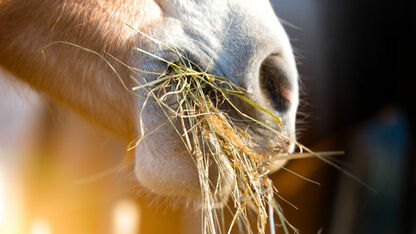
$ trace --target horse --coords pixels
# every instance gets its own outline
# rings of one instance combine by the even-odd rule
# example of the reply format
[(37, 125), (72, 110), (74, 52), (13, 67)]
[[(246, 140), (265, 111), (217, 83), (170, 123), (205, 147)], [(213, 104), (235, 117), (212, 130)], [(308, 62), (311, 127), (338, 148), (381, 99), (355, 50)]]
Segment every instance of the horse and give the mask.
[[(107, 129), (123, 138), (127, 146), (143, 137), (140, 128), (152, 132), (133, 149), (135, 175), (140, 185), (153, 194), (170, 197), (199, 198), (201, 194), (196, 166), (188, 154), (183, 154), (184, 148), (172, 126), (166, 125), (159, 127), (167, 118), (154, 103), (150, 103), (142, 110), (145, 101), (128, 92), (137, 84), (130, 78), (132, 74), (125, 64), (137, 69), (157, 73), (167, 72), (166, 61), (176, 63), (182, 58), (167, 48), (177, 48), (200, 67), (211, 74), (227, 78), (247, 91), (246, 98), (270, 110), (282, 119), (283, 124), (271, 126), (291, 138), (295, 139), (295, 125), (298, 102), (298, 76), (295, 59), (288, 37), (268, 0), (142, 0), (130, 1), (94, 0), (90, 1), (74, 0), (0, 0), (0, 66), (12, 74), (17, 79), (31, 86), (34, 90), (79, 113), (94, 124)], [(242, 107), (246, 113), (266, 121), (269, 117), (255, 108)], [(258, 145), (271, 145), (271, 137), (262, 135), (261, 131), (254, 132), (259, 140)], [(286, 161), (280, 161), (272, 165), (272, 170), (278, 170)], [(151, 80), (156, 78), (150, 74), (146, 77)], [(140, 48), (148, 54), (133, 49)]]

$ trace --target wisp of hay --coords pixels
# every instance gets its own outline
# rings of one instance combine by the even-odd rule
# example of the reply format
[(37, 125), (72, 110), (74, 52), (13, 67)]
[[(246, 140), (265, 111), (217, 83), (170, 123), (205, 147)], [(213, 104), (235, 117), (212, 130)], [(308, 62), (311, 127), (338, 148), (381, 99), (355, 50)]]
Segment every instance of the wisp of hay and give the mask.
[[(179, 53), (182, 59), (181, 63), (168, 63), (168, 72), (151, 81), (133, 88), (133, 90), (146, 89), (147, 97), (146, 103), (150, 98), (159, 105), (176, 130), (197, 167), (201, 189), (202, 205), (202, 229), (204, 233), (222, 233), (226, 230), (229, 234), (236, 222), (241, 222), (246, 229), (244, 232), (255, 233), (265, 233), (268, 222), (270, 226), (271, 233), (274, 233), (275, 226), (273, 216), (275, 211), (280, 218), (282, 227), (287, 231), (287, 224), (295, 231), (297, 230), (285, 220), (273, 196), (275, 190), (271, 181), (267, 176), (269, 172), (266, 168), (265, 158), (271, 156), (260, 153), (253, 149), (251, 139), (246, 130), (237, 126), (229, 113), (221, 109), (222, 104), (232, 107), (242, 118), (258, 124), (264, 124), (243, 113), (231, 102), (230, 97), (236, 97), (246, 102), (252, 106), (273, 116), (276, 121), (281, 123), (280, 118), (244, 97), (245, 91), (225, 78), (209, 74), (203, 71), (195, 64)], [(224, 188), (231, 188), (231, 197), (236, 211), (230, 226), (225, 230), (216, 209), (218, 203), (228, 199), (224, 197)], [(257, 217), (256, 230), (251, 229), (248, 215), (249, 211), (253, 212)], [(273, 152), (285, 153), (285, 144), (281, 148), (277, 147)], [(212, 163), (216, 168), (216, 175), (212, 176)], [(180, 122), (180, 129), (173, 123)], [(173, 100), (175, 105), (169, 104)], [(279, 134), (284, 142), (285, 138)], [(213, 182), (212, 178), (217, 178)]]

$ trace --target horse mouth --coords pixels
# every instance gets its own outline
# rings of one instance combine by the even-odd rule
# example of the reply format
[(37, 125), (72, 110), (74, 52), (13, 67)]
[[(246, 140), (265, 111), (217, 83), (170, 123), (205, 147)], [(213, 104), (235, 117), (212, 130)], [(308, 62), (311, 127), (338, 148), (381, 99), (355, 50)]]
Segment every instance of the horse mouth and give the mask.
[[(232, 198), (236, 207), (243, 210), (253, 209), (263, 218), (258, 222), (264, 222), (267, 215), (265, 209), (271, 202), (273, 191), (272, 184), (267, 175), (271, 172), (268, 168), (272, 163), (273, 155), (289, 153), (291, 147), (290, 141), (281, 130), (281, 119), (272, 112), (251, 100), (246, 90), (225, 77), (209, 74), (185, 57), (180, 58), (186, 62), (178, 63), (169, 63), (167, 72), (154, 80), (137, 88), (146, 89), (146, 95), (154, 104), (159, 107), (170, 123), (179, 138), (181, 146), (185, 151), (180, 153), (182, 158), (189, 157), (194, 164), (199, 185), (199, 201), (208, 216), (217, 206), (223, 206), (229, 198)], [(257, 116), (267, 116), (268, 123)], [(154, 146), (156, 151), (159, 146)], [(246, 206), (249, 202), (251, 206)]]
[[(226, 78), (208, 73), (187, 57), (178, 54), (183, 63), (170, 63), (164, 75), (159, 77), (162, 81), (155, 83), (150, 92), (170, 119), (174, 120), (177, 129), (189, 154), (194, 156), (199, 143), (191, 141), (194, 136), (203, 136), (198, 140), (209, 141), (213, 132), (217, 139), (217, 143), (234, 145), (239, 152), (251, 153), (260, 157), (266, 158), (276, 154), (286, 154), (293, 151), (293, 144), (283, 132), (280, 118), (261, 106), (249, 100), (250, 98), (245, 89), (238, 86)], [(256, 116), (247, 113), (249, 109), (255, 109), (255, 112), (271, 117), (267, 123)], [(195, 133), (193, 129), (198, 129)]]

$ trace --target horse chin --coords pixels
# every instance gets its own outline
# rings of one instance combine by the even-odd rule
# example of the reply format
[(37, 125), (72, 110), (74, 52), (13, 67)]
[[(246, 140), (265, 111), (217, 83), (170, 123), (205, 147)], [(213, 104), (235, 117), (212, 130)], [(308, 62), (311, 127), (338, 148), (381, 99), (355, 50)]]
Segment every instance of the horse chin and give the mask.
[[(184, 146), (177, 144), (164, 145), (152, 143), (149, 139), (140, 144), (136, 149), (135, 173), (138, 181), (147, 191), (159, 196), (171, 198), (176, 198), (180, 200), (192, 201), (192, 203), (198, 207), (201, 201), (201, 189), (198, 172), (195, 163), (189, 153), (183, 153)], [(216, 197), (216, 201), (217, 207), (221, 207), (225, 205), (229, 198), (233, 187), (234, 175), (230, 172), (226, 178), (218, 179), (218, 170), (214, 163), (209, 167), (210, 180), (213, 183), (221, 183), (221, 187), (220, 191)]]
[[(168, 155), (161, 153), (161, 149), (156, 145), (143, 143), (144, 144), (140, 144), (136, 150), (135, 173), (139, 183), (147, 190), (157, 195), (172, 197), (177, 197), (196, 198), (200, 196), (200, 189), (196, 167), (190, 157), (184, 154), (173, 155)], [(170, 152), (176, 152), (173, 148)]]

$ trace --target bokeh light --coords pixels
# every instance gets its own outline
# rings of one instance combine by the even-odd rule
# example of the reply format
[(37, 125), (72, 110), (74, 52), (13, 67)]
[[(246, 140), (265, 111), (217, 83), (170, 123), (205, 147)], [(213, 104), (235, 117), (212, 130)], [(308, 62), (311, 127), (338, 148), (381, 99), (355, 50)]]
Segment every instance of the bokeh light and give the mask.
[(2, 167), (1, 154), (0, 156), (0, 234), (22, 234), (23, 225), (22, 227), (23, 219), (23, 212), (21, 200), (21, 194), (17, 191), (19, 191), (19, 185), (16, 178), (11, 179), (12, 176), (14, 176)]
[(5, 190), (5, 184), (1, 169), (0, 167), (0, 227), (4, 226), (3, 225), (5, 213)]
[(114, 207), (113, 214), (113, 234), (137, 234), (139, 229), (140, 211), (138, 206), (136, 202), (132, 200), (124, 199), (117, 202)]
[(52, 234), (52, 230), (50, 225), (48, 221), (42, 218), (37, 218), (33, 220), (30, 230), (30, 234)]

